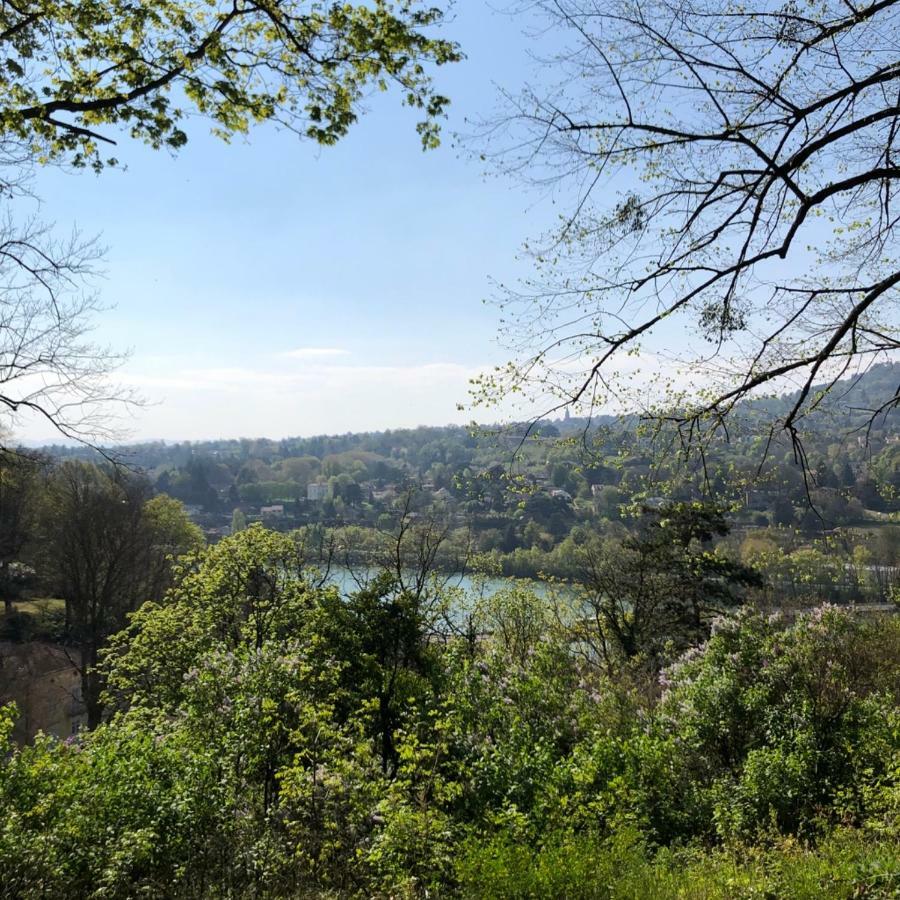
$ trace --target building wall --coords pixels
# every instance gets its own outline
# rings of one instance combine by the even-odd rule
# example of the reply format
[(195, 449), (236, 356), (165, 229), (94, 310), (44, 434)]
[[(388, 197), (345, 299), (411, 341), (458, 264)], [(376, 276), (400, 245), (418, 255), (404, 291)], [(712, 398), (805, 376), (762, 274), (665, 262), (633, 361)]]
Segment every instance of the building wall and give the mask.
[(40, 731), (64, 740), (86, 725), (86, 712), (81, 699), (81, 684), (78, 670), (66, 649), (55, 645), (41, 642), (22, 643), (0, 642), (0, 705), (13, 701), (19, 710), (12, 738), (19, 744), (29, 743)]

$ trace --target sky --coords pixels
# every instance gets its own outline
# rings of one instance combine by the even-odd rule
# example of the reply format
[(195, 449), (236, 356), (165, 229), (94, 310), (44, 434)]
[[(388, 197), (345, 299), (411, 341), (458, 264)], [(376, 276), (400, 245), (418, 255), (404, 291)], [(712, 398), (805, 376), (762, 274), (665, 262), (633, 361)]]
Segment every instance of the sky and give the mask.
[[(144, 395), (148, 405), (132, 414), (127, 426), (130, 440), (307, 435), (469, 421), (473, 413), (458, 411), (472, 375), (508, 357), (496, 341), (499, 310), (483, 301), (495, 294), (491, 279), (509, 282), (527, 273), (527, 262), (516, 259), (523, 241), (550, 226), (557, 215), (549, 198), (522, 191), (522, 185), (492, 175), (453, 139), (456, 132), (471, 133), (470, 120), (497, 111), (499, 86), (515, 90), (538, 76), (526, 23), (475, 0), (457, 4), (443, 34), (460, 42), (467, 60), (436, 71), (436, 86), (453, 100), (441, 148), (423, 153), (414, 129), (416, 116), (391, 95), (377, 97), (351, 133), (334, 148), (322, 148), (266, 126), (227, 146), (210, 135), (202, 119), (190, 123), (188, 145), (174, 157), (126, 139), (114, 150), (125, 171), (67, 173), (49, 168), (39, 173), (34, 189), (43, 200), (41, 214), (62, 229), (97, 235), (107, 250), (99, 295), (110, 308), (99, 317), (94, 339), (131, 353), (118, 378)], [(25, 421), (16, 430), (22, 440), (50, 439), (46, 424)]]

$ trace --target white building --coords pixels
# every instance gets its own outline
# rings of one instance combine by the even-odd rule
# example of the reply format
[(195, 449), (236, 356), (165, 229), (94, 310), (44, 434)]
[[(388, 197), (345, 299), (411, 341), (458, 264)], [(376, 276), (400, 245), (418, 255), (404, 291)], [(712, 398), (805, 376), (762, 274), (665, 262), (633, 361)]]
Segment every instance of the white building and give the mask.
[(328, 493), (328, 485), (323, 483), (309, 483), (307, 489), (307, 499), (311, 501), (321, 501), (327, 499)]

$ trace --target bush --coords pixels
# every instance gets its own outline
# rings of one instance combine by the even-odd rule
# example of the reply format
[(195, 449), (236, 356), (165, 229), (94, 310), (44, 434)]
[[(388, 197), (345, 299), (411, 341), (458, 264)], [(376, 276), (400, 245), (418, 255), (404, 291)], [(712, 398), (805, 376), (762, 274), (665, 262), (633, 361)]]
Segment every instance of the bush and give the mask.
[[(291, 539), (252, 527), (184, 561), (165, 603), (145, 605), (111, 644), (104, 666), (113, 714), (94, 732), (61, 744), (44, 737), (18, 751), (0, 740), (0, 893), (15, 897), (266, 897), (705, 898), (887, 898), (900, 892), (900, 618), (865, 621), (827, 606), (792, 623), (748, 612), (717, 623), (708, 641), (681, 656), (649, 691), (646, 665), (614, 673), (571, 639), (564, 620), (520, 585), (474, 605), (472, 635), (435, 640), (415, 598), (386, 574), (348, 599), (305, 579)], [(0, 733), (8, 733), (13, 714), (0, 713)]]
[(749, 613), (720, 624), (708, 644), (684, 657), (663, 676), (666, 689), (658, 711), (660, 725), (680, 749), (682, 764), (692, 767), (694, 777), (707, 785), (715, 808), (715, 824), (721, 838), (748, 838), (774, 824), (781, 833), (804, 833), (820, 826), (822, 819), (864, 822), (870, 813), (866, 799), (868, 789), (891, 778), (891, 753), (897, 746), (900, 627), (895, 619), (864, 622), (845, 611), (823, 607), (786, 628), (778, 619)]

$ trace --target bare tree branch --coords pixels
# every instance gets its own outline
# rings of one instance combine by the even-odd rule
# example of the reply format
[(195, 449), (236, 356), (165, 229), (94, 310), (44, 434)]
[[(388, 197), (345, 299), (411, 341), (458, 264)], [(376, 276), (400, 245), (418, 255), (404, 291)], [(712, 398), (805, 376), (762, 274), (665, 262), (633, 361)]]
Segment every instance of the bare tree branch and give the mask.
[[(762, 392), (797, 389), (796, 403), (767, 430), (787, 433), (802, 461), (801, 428), (821, 407), (820, 384), (829, 387), (850, 368), (900, 351), (897, 293), (900, 276), (893, 194), (900, 179), (896, 145), (900, 115), (900, 4), (887, 0), (854, 6), (835, 0), (811, 4), (757, 2), (747, 6), (700, 0), (543, 0), (536, 4), (568, 43), (552, 64), (561, 76), (558, 88), (508, 97), (510, 114), (483, 127), (479, 146), (507, 173), (571, 197), (573, 213), (531, 250), (535, 277), (497, 297), (503, 312), (502, 336), (514, 360), (475, 383), (475, 405), (519, 394), (537, 402), (541, 417), (568, 407), (584, 412), (612, 402), (681, 431), (683, 451), (701, 450), (709, 440), (728, 439), (727, 420)], [(876, 415), (894, 407), (896, 398), (885, 398)]]

